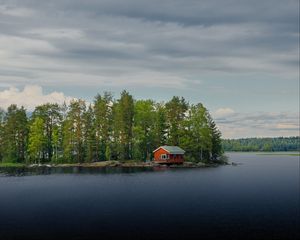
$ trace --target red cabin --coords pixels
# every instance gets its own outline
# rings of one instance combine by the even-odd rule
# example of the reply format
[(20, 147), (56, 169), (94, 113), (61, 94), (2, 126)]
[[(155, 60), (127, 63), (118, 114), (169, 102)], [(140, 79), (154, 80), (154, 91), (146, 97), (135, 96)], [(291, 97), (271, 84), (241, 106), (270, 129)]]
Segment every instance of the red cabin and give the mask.
[(154, 160), (156, 163), (169, 164), (182, 164), (184, 160), (184, 155), (185, 151), (179, 147), (177, 146), (161, 146), (153, 151), (154, 155)]

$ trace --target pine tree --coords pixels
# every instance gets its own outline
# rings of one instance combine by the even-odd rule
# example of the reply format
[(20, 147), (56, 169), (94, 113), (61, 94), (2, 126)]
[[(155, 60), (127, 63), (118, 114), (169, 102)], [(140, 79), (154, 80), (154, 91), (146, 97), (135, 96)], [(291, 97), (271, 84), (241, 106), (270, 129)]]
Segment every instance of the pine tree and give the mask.
[(105, 153), (105, 157), (107, 161), (110, 161), (111, 159), (111, 150), (109, 145), (107, 145), (106, 148)]
[(33, 122), (36, 117), (43, 119), (44, 125), (45, 135), (47, 140), (43, 148), (42, 159), (43, 157), (43, 162), (50, 162), (52, 159), (53, 151), (54, 153), (53, 146), (53, 139), (52, 141), (53, 133), (53, 129), (60, 129), (62, 118), (61, 109), (58, 104), (52, 104), (48, 103), (36, 107), (32, 115), (32, 120)]
[(154, 137), (155, 115), (154, 102), (151, 100), (140, 100), (135, 103), (134, 121), (134, 125), (133, 132), (134, 140), (133, 151), (135, 156), (134, 158), (138, 160), (144, 160), (149, 159), (152, 153), (154, 146)]
[(86, 108), (86, 103), (82, 100), (74, 100), (70, 103), (68, 112), (65, 120), (63, 124), (63, 138), (64, 158), (66, 158), (68, 162), (75, 162), (80, 163), (84, 161), (84, 115)]
[(3, 144), (2, 149), (3, 153), (3, 161), (8, 162), (25, 162), (27, 144), (28, 132), (28, 122), (25, 109), (23, 107), (19, 108), (15, 105), (8, 106), (8, 108), (6, 113), (4, 117), (3, 130)]
[(216, 160), (223, 154), (223, 150), (221, 137), (221, 133), (219, 129), (217, 127), (215, 123), (209, 113), (207, 113), (208, 123), (211, 133), (212, 148), (211, 149), (211, 156), (212, 160)]
[(121, 125), (121, 121), (122, 121), (120, 108), (120, 104), (116, 101), (113, 103), (112, 110), (112, 123), (111, 142), (111, 155), (112, 159), (116, 159), (123, 160), (121, 154), (122, 150), (123, 152), (121, 141), (121, 130), (122, 132)]
[(166, 110), (163, 104), (161, 103), (159, 103), (155, 105), (155, 111), (154, 130), (154, 137), (153, 135), (154, 140), (154, 144), (155, 148), (156, 148), (162, 145), (165, 145), (166, 143), (167, 126), (166, 119)]
[(188, 109), (188, 104), (185, 100), (184, 98), (180, 98), (174, 96), (170, 101), (165, 104), (168, 127), (168, 137), (167, 141), (169, 145), (176, 145), (174, 146), (180, 145), (180, 138), (183, 126), (183, 121), (185, 117), (185, 114)]
[(110, 144), (110, 140), (112, 120), (112, 104), (113, 102), (111, 93), (106, 92), (105, 91), (104, 96), (99, 95), (99, 94), (95, 97), (94, 104), (95, 125), (95, 129), (96, 151), (96, 156), (97, 160), (105, 160), (106, 158), (105, 156), (106, 146)]
[(96, 152), (95, 125), (95, 121), (93, 109), (91, 105), (87, 108), (89, 109), (84, 113), (83, 119), (84, 117), (84, 138), (85, 158), (85, 162), (92, 162), (95, 160), (96, 156)]
[(182, 145), (187, 152), (191, 159), (195, 161), (199, 161), (210, 160), (211, 156), (212, 146), (212, 141), (211, 132), (208, 121), (207, 116), (207, 110), (202, 104), (192, 105), (188, 113), (188, 117), (185, 120), (184, 124), (185, 128), (184, 133), (181, 140)]
[(4, 151), (3, 147), (4, 137), (5, 137), (4, 134), (4, 115), (5, 115), (4, 111), (0, 108), (0, 163), (3, 159), (3, 151)]
[(30, 125), (29, 138), (28, 150), (29, 154), (29, 162), (40, 163), (43, 156), (43, 150), (45, 146), (47, 143), (47, 138), (44, 132), (44, 121), (43, 119), (39, 117), (35, 117), (35, 118), (32, 124)]
[(53, 127), (52, 136), (52, 141), (53, 155), (52, 160), (54, 163), (58, 163), (62, 156), (61, 154), (62, 150), (62, 127), (60, 124), (59, 126), (55, 126)]
[[(110, 93), (95, 96), (94, 104), (87, 108), (84, 100), (73, 100), (69, 105), (45, 104), (36, 107), (28, 123), (26, 112), (23, 107), (19, 108), (15, 105), (11, 105), (6, 112), (0, 111), (0, 161), (13, 162), (24, 162), (28, 151), (28, 161), (43, 162), (57, 162), (79, 163), (114, 159), (125, 160), (144, 160), (151, 159), (153, 149), (166, 144), (180, 146), (186, 150), (186, 158), (195, 161), (201, 161), (216, 160), (223, 152), (220, 132), (206, 108), (201, 104), (189, 105), (184, 98), (174, 97), (165, 104), (155, 102), (151, 100), (141, 100), (135, 101), (127, 91), (122, 91), (120, 99), (114, 101)], [(246, 139), (233, 142), (224, 140), (223, 144), (231, 149), (248, 150), (264, 150), (277, 149), (284, 150), (300, 148), (295, 139), (286, 139), (280, 138), (275, 140), (267, 139)]]
[(119, 126), (118, 126), (120, 130), (120, 153), (119, 158), (123, 160), (128, 160), (132, 158), (132, 149), (133, 131), (133, 127), (134, 107), (134, 103), (133, 98), (128, 92), (124, 90), (121, 94), (121, 98), (118, 101), (118, 106), (117, 110), (119, 111), (118, 115), (117, 124), (121, 125)]

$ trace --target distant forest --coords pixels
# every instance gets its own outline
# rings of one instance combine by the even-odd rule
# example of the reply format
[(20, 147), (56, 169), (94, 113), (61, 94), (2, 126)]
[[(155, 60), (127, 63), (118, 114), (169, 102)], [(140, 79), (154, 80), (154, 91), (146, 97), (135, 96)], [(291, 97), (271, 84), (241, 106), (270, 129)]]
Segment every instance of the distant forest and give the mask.
[(161, 145), (174, 145), (182, 147), (186, 152), (186, 159), (192, 161), (206, 161), (215, 160), (222, 155), (221, 134), (208, 111), (202, 104), (190, 104), (182, 97), (174, 97), (168, 102), (156, 102), (152, 100), (136, 100), (127, 91), (123, 91), (118, 99), (114, 99), (111, 93), (98, 94), (92, 103), (88, 104), (83, 100), (73, 100), (68, 105), (48, 104), (38, 105), (30, 115), (24, 108), (13, 105), (9, 106), (7, 110), (0, 111), (0, 162), (13, 163), (78, 163), (111, 160), (119, 160), (123, 161), (130, 160), (144, 161), (152, 159), (152, 151)]
[(299, 136), (297, 137), (288, 137), (266, 138), (255, 138), (233, 139), (226, 139), (222, 140), (222, 144), (224, 151), (300, 151), (300, 138)]

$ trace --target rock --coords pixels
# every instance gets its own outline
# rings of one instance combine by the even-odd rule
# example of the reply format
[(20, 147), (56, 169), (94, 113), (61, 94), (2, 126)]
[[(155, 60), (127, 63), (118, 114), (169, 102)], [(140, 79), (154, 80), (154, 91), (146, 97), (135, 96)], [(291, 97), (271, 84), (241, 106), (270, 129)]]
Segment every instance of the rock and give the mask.
[(195, 165), (198, 167), (205, 167), (206, 165), (206, 164), (202, 162), (199, 162)]
[(37, 164), (32, 164), (28, 165), (28, 167), (37, 167), (39, 165)]
[(184, 161), (183, 166), (188, 166), (186, 167), (193, 166), (196, 164), (194, 162), (185, 162)]

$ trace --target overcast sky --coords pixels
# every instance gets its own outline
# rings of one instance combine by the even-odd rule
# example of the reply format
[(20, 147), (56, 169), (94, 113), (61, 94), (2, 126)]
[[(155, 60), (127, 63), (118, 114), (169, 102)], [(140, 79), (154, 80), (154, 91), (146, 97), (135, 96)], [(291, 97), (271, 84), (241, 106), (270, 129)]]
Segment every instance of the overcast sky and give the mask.
[(98, 92), (111, 91), (118, 97), (120, 91), (125, 88), (138, 99), (150, 98), (159, 101), (166, 101), (174, 95), (184, 96), (190, 103), (201, 102), (210, 110), (223, 133), (224, 137), (232, 138), (258, 136), (284, 136), (299, 135), (299, 22), (299, 0), (127, 0), (11, 0), (0, 0), (0, 107), (5, 108), (12, 103), (23, 104), (28, 110), (32, 110), (36, 104), (47, 102), (60, 102), (74, 98), (81, 98), (91, 101)]

